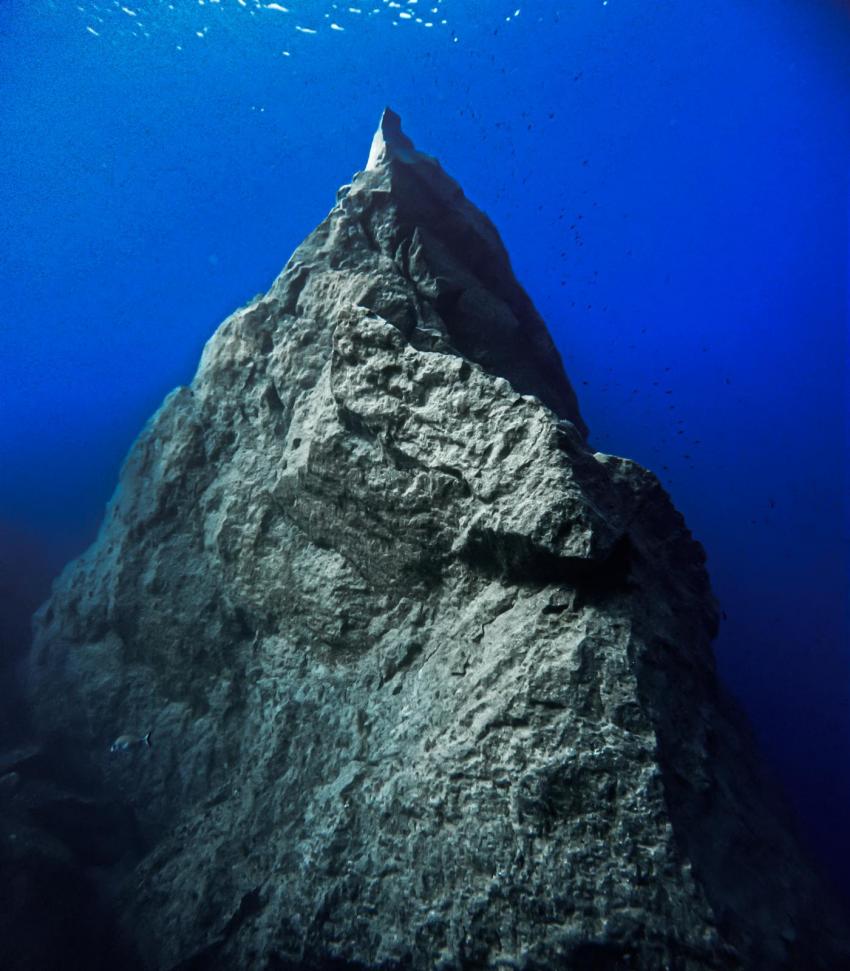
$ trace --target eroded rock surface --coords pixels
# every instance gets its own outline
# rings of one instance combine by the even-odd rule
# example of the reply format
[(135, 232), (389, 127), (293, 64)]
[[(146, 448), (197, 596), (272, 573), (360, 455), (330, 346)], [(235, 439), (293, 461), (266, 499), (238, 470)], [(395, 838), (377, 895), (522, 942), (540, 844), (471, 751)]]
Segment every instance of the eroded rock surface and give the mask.
[[(573, 392), (547, 330), (515, 278), (495, 228), (432, 159), (416, 150), (387, 111), (368, 159), (322, 225), (300, 246), (268, 293), (226, 320), (208, 344), (193, 384), (171, 394), (134, 444), (96, 544), (66, 570), (38, 618), (32, 670), (38, 724), (89, 755), (110, 786), (133, 804), (152, 848), (125, 884), (118, 906), (151, 968), (289, 968), (310, 967), (612, 969), (837, 968), (850, 954), (840, 921), (759, 771), (749, 733), (716, 684), (711, 646), (717, 619), (701, 550), (654, 475), (626, 459), (592, 453)], [(116, 758), (105, 751), (112, 736), (151, 730), (153, 746)]]

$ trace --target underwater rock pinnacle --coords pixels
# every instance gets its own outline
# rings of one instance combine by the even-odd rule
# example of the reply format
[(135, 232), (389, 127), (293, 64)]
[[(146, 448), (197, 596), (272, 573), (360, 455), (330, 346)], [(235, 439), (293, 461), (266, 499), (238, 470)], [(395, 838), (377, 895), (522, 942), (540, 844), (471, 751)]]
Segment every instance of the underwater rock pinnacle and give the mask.
[[(434, 159), (417, 151), (388, 109), (363, 170), (341, 189), (329, 217), (301, 244), (267, 294), (229, 316), (209, 341), (193, 382), (169, 395), (133, 446), (96, 543), (65, 571), (38, 616), (30, 677), (40, 731), (84, 754), (107, 788), (133, 806), (150, 848), (125, 880), (115, 906), (149, 968), (620, 969), (835, 969), (850, 956), (847, 936), (760, 766), (748, 728), (717, 682), (711, 646), (717, 612), (700, 548), (654, 475), (627, 459), (594, 453), (558, 352), (528, 296), (516, 281), (497, 231)], [(149, 732), (154, 743), (111, 755), (110, 740)]]

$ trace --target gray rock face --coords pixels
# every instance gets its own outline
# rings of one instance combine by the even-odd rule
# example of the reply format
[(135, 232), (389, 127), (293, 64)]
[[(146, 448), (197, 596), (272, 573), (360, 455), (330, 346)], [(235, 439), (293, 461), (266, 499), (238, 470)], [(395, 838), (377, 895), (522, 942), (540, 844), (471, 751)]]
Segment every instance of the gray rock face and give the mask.
[[(173, 392), (137, 439), (95, 545), (65, 571), (37, 619), (31, 686), (39, 724), (89, 754), (110, 787), (132, 802), (153, 845), (122, 890), (120, 911), (151, 968), (303, 968), (834, 969), (849, 959), (848, 938), (759, 769), (748, 730), (717, 686), (710, 644), (717, 622), (702, 552), (654, 475), (628, 460), (590, 452), (576, 400), (546, 328), (516, 280), (496, 231), (434, 160), (416, 151), (388, 110), (368, 159), (322, 225), (301, 245), (268, 293), (226, 319), (208, 344), (192, 386)], [(108, 756), (112, 737), (150, 731), (152, 748)]]

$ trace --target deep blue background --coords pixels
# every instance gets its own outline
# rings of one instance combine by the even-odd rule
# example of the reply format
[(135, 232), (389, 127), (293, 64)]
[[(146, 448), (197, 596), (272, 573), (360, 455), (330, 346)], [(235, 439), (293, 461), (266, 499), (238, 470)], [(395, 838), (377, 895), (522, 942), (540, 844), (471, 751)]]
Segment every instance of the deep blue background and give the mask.
[(460, 0), (404, 2), (405, 20), (384, 1), (341, 3), (282, 0), (288, 14), (248, 0), (144, 0), (110, 3), (0, 0), (0, 597), (0, 633), (7, 658), (25, 649), (27, 613), (46, 593), (51, 574), (91, 541), (128, 445), (168, 390), (191, 379), (202, 345), (228, 312), (268, 286), (297, 244), (331, 208), (336, 187), (363, 165), (382, 106), (395, 106), (418, 147), (437, 156), (500, 228), (519, 276), (553, 330), (598, 449), (631, 456), (658, 472), (709, 554), (713, 582), (727, 617), (716, 647), (722, 675), (750, 712), (767, 756), (787, 784), (811, 840), (838, 882), (850, 886), (850, 634), (848, 587), (847, 273), (850, 152), (850, 17), (845, 5), (814, 0), (608, 0), (528, 3)]

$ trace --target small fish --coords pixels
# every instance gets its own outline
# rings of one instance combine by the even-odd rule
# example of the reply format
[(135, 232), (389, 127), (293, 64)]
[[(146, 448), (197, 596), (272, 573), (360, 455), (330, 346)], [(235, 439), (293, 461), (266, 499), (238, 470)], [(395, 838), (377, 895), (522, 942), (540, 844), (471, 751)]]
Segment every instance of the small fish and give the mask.
[(120, 736), (113, 741), (110, 747), (110, 752), (114, 753), (121, 752), (126, 752), (138, 747), (151, 747), (151, 732), (149, 731), (142, 737), (126, 734)]
[(0, 776), (0, 794), (10, 793), (16, 790), (20, 782), (20, 776), (18, 772), (14, 771), (10, 771)]

